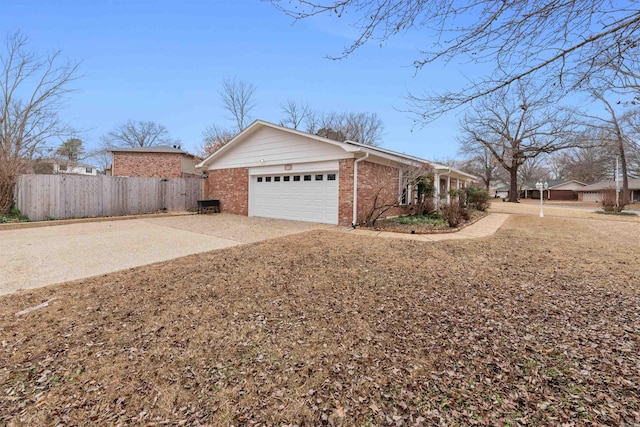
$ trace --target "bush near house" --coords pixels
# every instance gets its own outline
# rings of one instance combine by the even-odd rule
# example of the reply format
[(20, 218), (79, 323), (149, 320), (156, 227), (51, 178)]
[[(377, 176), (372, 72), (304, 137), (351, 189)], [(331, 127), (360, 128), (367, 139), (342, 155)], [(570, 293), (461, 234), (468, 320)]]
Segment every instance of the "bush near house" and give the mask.
[(459, 201), (453, 200), (448, 204), (444, 204), (440, 207), (440, 211), (443, 217), (449, 226), (453, 228), (458, 226), (463, 220), (467, 220), (470, 218), (469, 213)]
[(466, 197), (467, 207), (475, 209), (481, 211), (486, 211), (490, 205), (488, 192), (486, 189), (472, 186), (470, 186), (465, 189), (465, 193)]

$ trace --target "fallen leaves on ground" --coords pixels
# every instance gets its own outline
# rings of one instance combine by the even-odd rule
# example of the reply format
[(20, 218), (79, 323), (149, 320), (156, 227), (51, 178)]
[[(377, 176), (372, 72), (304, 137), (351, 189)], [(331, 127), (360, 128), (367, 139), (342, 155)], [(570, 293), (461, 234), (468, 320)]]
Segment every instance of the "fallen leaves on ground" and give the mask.
[[(512, 217), (495, 236), (485, 239), (431, 243), (354, 236), (344, 232), (317, 231), (189, 257), (0, 298), (0, 424), (21, 425), (95, 424), (190, 425), (628, 425), (640, 424), (640, 314), (639, 225), (635, 223), (526, 217)], [(16, 312), (49, 300), (50, 305), (16, 318)]]

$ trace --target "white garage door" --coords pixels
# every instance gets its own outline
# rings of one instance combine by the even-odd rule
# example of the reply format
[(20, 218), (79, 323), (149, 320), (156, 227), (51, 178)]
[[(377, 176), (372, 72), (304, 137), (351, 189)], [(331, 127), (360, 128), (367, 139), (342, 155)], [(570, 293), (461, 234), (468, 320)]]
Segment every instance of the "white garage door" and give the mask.
[(602, 199), (602, 193), (598, 192), (583, 192), (583, 198), (582, 200), (586, 202), (600, 202)]
[(251, 175), (250, 204), (250, 216), (265, 217), (334, 224), (338, 224), (338, 172), (308, 172), (296, 174), (264, 175)]

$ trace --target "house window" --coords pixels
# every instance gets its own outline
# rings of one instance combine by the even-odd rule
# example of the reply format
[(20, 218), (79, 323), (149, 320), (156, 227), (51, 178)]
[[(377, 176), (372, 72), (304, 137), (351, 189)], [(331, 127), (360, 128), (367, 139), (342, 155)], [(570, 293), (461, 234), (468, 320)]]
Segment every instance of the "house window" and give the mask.
[(304, 175), (304, 181), (311, 181), (311, 175)]
[(290, 176), (283, 176), (283, 181), (285, 182), (289, 182), (290, 180)]
[(317, 174), (319, 175), (315, 175), (315, 180), (318, 181), (322, 181), (323, 179), (323, 175), (321, 174)]
[(263, 182), (263, 177), (257, 177), (257, 182)]
[(265, 177), (265, 182), (271, 182), (271, 177)]
[(91, 174), (93, 171), (93, 169), (88, 167), (85, 169), (86, 173), (87, 173)]
[(399, 194), (400, 192), (399, 203), (401, 205), (407, 205), (411, 204), (413, 195), (413, 185), (410, 181), (409, 173), (405, 171), (401, 171), (400, 175), (399, 186)]
[(336, 174), (327, 174), (327, 179), (328, 181), (332, 181), (336, 180)]
[(294, 176), (293, 179), (293, 181), (300, 181), (300, 176)]
[(275, 176), (274, 179), (275, 182), (280, 182), (280, 176)]

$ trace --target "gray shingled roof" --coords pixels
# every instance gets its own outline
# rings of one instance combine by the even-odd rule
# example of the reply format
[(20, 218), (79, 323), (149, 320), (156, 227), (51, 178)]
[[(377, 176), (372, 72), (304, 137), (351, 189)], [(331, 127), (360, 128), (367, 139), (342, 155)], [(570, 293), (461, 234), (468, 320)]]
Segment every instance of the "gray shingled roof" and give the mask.
[[(581, 188), (576, 191), (583, 192), (595, 192), (607, 189), (615, 188), (615, 183), (612, 179), (611, 181), (602, 181), (591, 184)], [(640, 190), (640, 178), (629, 178), (628, 181), (630, 190)], [(620, 181), (620, 187), (622, 187), (622, 181)]]

